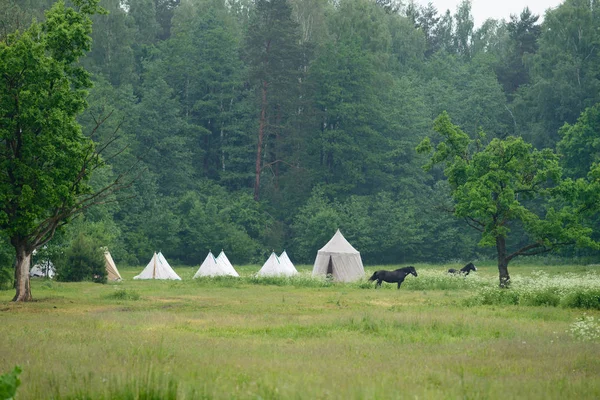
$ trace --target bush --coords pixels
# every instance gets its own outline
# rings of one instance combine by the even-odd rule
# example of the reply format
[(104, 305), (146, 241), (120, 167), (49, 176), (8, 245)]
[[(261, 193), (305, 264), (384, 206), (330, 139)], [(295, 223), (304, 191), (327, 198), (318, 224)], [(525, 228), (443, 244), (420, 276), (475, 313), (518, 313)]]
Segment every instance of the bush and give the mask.
[(560, 303), (563, 307), (571, 308), (575, 308), (594, 309), (600, 310), (600, 289), (578, 289), (565, 295), (565, 296)]
[(532, 292), (526, 292), (522, 294), (519, 300), (519, 304), (523, 305), (534, 306), (558, 306), (560, 302), (560, 297), (555, 288), (546, 288), (541, 290)]
[(99, 244), (92, 239), (80, 233), (71, 243), (70, 247), (66, 250), (59, 263), (56, 264), (57, 271), (56, 280), (63, 281), (75, 282), (87, 280), (99, 283), (106, 283), (107, 279), (107, 274), (103, 254)]

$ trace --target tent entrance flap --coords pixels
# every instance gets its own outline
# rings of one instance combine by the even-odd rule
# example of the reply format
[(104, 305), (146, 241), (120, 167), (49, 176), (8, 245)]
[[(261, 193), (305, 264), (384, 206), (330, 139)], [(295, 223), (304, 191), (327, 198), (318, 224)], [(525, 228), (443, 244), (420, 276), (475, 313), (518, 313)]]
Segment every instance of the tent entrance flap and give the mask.
[(333, 274), (333, 261), (331, 256), (329, 256), (328, 264), (327, 269), (326, 276), (332, 276)]

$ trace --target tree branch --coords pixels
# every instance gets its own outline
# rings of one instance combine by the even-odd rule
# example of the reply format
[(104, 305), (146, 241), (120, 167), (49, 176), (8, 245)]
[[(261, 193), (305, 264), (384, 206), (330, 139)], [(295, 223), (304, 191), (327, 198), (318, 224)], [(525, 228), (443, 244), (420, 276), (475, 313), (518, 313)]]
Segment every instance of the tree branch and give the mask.
[(468, 217), (464, 217), (465, 221), (467, 224), (468, 225), (474, 229), (480, 232), (484, 232), (484, 229), (485, 225), (479, 221), (474, 219), (475, 218)]
[[(553, 243), (548, 247), (540, 243), (536, 243), (528, 245), (522, 248), (507, 256), (507, 261), (511, 260), (517, 256), (529, 256), (541, 254), (549, 252), (561, 246), (571, 245), (575, 243), (575, 241), (569, 241), (567, 242), (559, 242)], [(532, 251), (537, 248), (539, 250)]]

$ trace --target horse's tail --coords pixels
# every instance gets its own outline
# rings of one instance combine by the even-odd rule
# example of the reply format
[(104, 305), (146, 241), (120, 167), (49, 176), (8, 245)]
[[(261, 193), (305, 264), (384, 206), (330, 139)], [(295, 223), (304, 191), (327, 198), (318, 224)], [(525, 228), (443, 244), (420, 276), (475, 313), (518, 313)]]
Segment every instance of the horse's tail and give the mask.
[(369, 279), (369, 281), (373, 281), (377, 279), (377, 276), (379, 271), (376, 271)]

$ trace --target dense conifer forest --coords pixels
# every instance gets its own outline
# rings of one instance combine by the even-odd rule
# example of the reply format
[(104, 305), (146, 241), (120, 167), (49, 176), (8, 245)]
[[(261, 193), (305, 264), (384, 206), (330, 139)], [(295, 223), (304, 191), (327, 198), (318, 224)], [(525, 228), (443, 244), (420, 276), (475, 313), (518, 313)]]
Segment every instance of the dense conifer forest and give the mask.
[[(438, 144), (434, 122), (442, 113), (471, 140), (473, 148), (516, 137), (543, 153), (547, 148), (559, 155), (558, 161), (563, 178), (588, 179), (600, 159), (600, 4), (599, 0), (567, 0), (541, 17), (525, 9), (506, 20), (488, 20), (474, 27), (470, 1), (464, 0), (456, 10), (439, 10), (413, 2), (384, 0), (104, 0), (99, 3), (109, 13), (93, 15), (92, 48), (80, 62), (94, 82), (87, 96), (87, 108), (77, 117), (84, 134), (92, 134), (106, 165), (93, 173), (91, 185), (99, 189), (122, 174), (129, 183), (58, 230), (37, 257), (61, 253), (82, 234), (109, 248), (118, 263), (140, 265), (160, 249), (171, 262), (197, 266), (209, 251), (225, 250), (233, 263), (263, 262), (271, 251), (287, 251), (295, 262), (308, 263), (339, 227), (368, 264), (398, 264), (421, 261), (437, 262), (496, 257), (496, 248), (471, 227), (469, 217), (458, 218), (444, 166), (430, 163), (430, 155), (415, 150), (426, 137)], [(6, 41), (12, 32), (26, 30), (33, 18), (42, 21), (53, 0), (5, 0), (0, 3), (0, 41)], [(529, 242), (531, 233), (518, 220), (510, 228), (509, 246)], [(598, 262), (597, 251), (567, 246), (558, 255)], [(15, 254), (6, 236), (0, 248), (2, 264), (10, 268)], [(599, 238), (600, 220), (592, 211), (583, 223)], [(545, 212), (532, 198), (530, 209)]]

